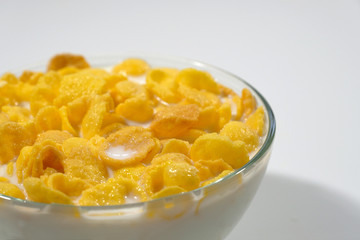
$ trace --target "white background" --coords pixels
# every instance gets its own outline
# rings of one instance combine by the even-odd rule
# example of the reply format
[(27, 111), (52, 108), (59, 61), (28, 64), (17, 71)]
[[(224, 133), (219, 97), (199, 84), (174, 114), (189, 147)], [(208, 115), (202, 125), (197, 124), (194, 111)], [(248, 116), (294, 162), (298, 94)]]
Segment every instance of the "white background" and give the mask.
[(295, 240), (312, 239), (360, 239), (360, 142), (357, 138), (360, 134), (360, 2), (355, 0), (318, 0), (186, 1), (67, 1), (9, 1), (0, 2), (0, 73), (47, 61), (53, 54), (67, 52), (94, 55), (133, 53), (144, 53), (179, 56), (196, 59), (218, 66), (244, 78), (259, 90), (272, 105), (277, 121), (277, 131), (273, 153), (266, 176), (254, 201), (242, 220), (226, 240), (245, 239)]

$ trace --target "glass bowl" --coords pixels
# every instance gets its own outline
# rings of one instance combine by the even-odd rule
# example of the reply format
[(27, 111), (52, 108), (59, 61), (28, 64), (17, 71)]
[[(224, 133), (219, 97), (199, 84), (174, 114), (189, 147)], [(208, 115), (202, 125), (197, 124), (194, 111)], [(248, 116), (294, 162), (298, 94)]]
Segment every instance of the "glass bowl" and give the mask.
[[(105, 239), (103, 240), (122, 239), (132, 240), (149, 239), (165, 240), (200, 239), (215, 240), (224, 239), (235, 226), (251, 202), (265, 173), (270, 156), (275, 132), (275, 119), (271, 108), (263, 96), (254, 88), (242, 79), (230, 73), (216, 67), (193, 60), (170, 57), (160, 57), (141, 55), (134, 56), (145, 60), (153, 67), (174, 67), (180, 69), (190, 67), (206, 71), (212, 74), (216, 81), (232, 89), (240, 95), (242, 88), (247, 87), (254, 95), (259, 105), (264, 106), (266, 118), (266, 130), (262, 145), (246, 165), (210, 185), (188, 192), (150, 201), (111, 206), (84, 207), (55, 204), (45, 204), (17, 199), (0, 194), (0, 227), (1, 239), (20, 239), (35, 240), (56, 239), (92, 240)], [(112, 56), (87, 58), (92, 67), (109, 67), (131, 56)], [(29, 69), (45, 71), (45, 65)]]

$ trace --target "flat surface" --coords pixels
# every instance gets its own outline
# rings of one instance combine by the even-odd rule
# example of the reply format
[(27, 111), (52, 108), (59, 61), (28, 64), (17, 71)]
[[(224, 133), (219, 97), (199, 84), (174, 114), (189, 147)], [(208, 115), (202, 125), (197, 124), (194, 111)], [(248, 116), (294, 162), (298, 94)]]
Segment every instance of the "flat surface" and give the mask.
[(62, 1), (4, 1), (0, 8), (0, 73), (45, 61), (56, 53), (65, 52), (81, 53), (87, 55), (99, 55), (140, 52), (188, 57), (216, 65), (244, 78), (259, 90), (272, 105), (277, 121), (277, 135), (272, 157), (265, 179), (254, 201), (242, 220), (226, 240), (247, 239), (327, 239), (360, 239), (360, 156), (356, 153), (359, 149), (360, 117), (360, 2), (355, 0), (319, 0), (187, 1)]

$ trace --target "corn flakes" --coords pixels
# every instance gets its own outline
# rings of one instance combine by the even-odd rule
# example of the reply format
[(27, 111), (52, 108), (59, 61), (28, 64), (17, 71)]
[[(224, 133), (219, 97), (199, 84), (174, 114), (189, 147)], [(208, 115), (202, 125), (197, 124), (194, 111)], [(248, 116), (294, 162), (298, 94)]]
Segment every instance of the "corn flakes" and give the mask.
[(26, 191), (30, 200), (43, 203), (50, 203), (69, 204), (73, 204), (71, 198), (66, 195), (63, 193), (57, 190), (52, 189), (49, 187), (38, 178), (32, 177), (28, 177), (30, 178), (25, 179), (23, 184)]
[(232, 141), (229, 137), (225, 136), (218, 135), (217, 133), (210, 133), (201, 136), (196, 140), (192, 146), (190, 154), (191, 158), (195, 161), (204, 160), (213, 160), (222, 159), (234, 168), (238, 168), (242, 166), (248, 162), (249, 158), (248, 153), (245, 147), (245, 143), (241, 141)]
[(68, 54), (58, 54), (51, 58), (47, 67), (47, 69), (48, 71), (53, 70), (58, 70), (67, 67), (72, 67), (80, 69), (90, 67), (90, 65), (89, 65), (84, 57), (80, 55)]
[(199, 115), (200, 111), (197, 105), (193, 104), (187, 105), (179, 105), (169, 106), (155, 113), (154, 119), (151, 124), (151, 128), (154, 132), (157, 137), (161, 138), (166, 138), (175, 137), (183, 133), (194, 125), (195, 125), (198, 120)]
[[(129, 58), (109, 69), (92, 68), (83, 56), (68, 54), (59, 54), (50, 59), (46, 73), (26, 70), (18, 77), (10, 73), (6, 73), (0, 77), (0, 164), (6, 167), (7, 176), (0, 176), (0, 193), (13, 197), (45, 203), (73, 204), (85, 206), (114, 205), (150, 200), (190, 191), (217, 181), (249, 162), (249, 153), (258, 149), (265, 130), (265, 114), (263, 106), (258, 107), (256, 100), (249, 89), (243, 89), (240, 96), (232, 90), (217, 83), (210, 73), (196, 69), (153, 68), (146, 61), (136, 58)], [(159, 214), (167, 219), (173, 219), (185, 213), (188, 206), (185, 203), (182, 210), (175, 210), (171, 204), (165, 204), (164, 212)]]

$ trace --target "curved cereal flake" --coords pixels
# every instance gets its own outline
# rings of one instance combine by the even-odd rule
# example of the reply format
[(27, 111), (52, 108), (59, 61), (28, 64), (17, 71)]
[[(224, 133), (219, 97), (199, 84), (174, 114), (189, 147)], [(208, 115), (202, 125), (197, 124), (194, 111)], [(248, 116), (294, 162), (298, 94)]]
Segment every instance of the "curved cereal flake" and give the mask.
[(68, 75), (76, 73), (80, 71), (78, 68), (69, 66), (67, 67), (62, 68), (56, 71), (62, 76)]
[(187, 190), (178, 186), (168, 186), (170, 187), (166, 187), (156, 193), (152, 195), (152, 199), (156, 199), (169, 196), (178, 194), (186, 192)]
[(15, 122), (21, 123), (25, 123), (29, 121), (32, 118), (31, 113), (28, 109), (22, 107), (16, 106), (3, 106), (1, 109), (3, 113), (7, 114), (9, 120)]
[(179, 84), (178, 92), (187, 103), (193, 104), (197, 104), (198, 106), (202, 108), (210, 106), (219, 107), (221, 104), (220, 98), (216, 95), (213, 93), (205, 91), (203, 91), (181, 84)]
[(29, 199), (37, 202), (46, 203), (71, 204), (73, 204), (71, 200), (68, 196), (61, 192), (57, 190), (52, 189), (45, 185), (39, 178), (30, 177), (26, 179), (25, 179), (23, 183), (25, 189), (28, 195)]
[(124, 103), (120, 103), (116, 108), (116, 112), (124, 117), (129, 120), (143, 123), (148, 121), (152, 119), (154, 110), (150, 101), (142, 98), (135, 97), (133, 98), (126, 99)]
[(126, 126), (127, 125), (125, 125), (121, 123), (112, 123), (108, 125), (107, 125), (101, 129), (101, 132), (100, 130), (99, 135), (105, 138), (109, 137), (112, 133), (114, 133), (122, 128)]
[(10, 84), (17, 84), (19, 81), (17, 77), (12, 73), (6, 72), (8, 73), (4, 73), (0, 78), (0, 85), (3, 85), (2, 81), (3, 81)]
[(176, 77), (176, 81), (187, 86), (200, 90), (205, 90), (212, 93), (219, 94), (219, 88), (213, 77), (207, 72), (191, 68), (187, 68), (182, 70), (181, 70)]
[[(230, 121), (232, 117), (231, 106), (229, 103), (223, 103), (219, 109), (218, 108), (219, 116), (219, 125), (218, 129), (222, 129), (224, 125)], [(217, 131), (218, 133), (218, 130)]]
[(223, 171), (228, 170), (233, 171), (234, 169), (227, 163), (222, 159), (218, 159), (216, 160), (200, 160), (194, 163), (194, 166), (199, 170), (198, 174), (200, 178), (201, 182), (217, 176), (223, 172)]
[(65, 158), (63, 162), (64, 168), (64, 173), (70, 176), (80, 178), (87, 181), (92, 184), (100, 183), (105, 181), (108, 176), (107, 170), (105, 164), (95, 156), (93, 154), (90, 147), (90, 143), (85, 139), (79, 138), (73, 137), (75, 138), (70, 138), (64, 141), (62, 145), (63, 151), (65, 155)]
[(189, 157), (190, 153), (190, 146), (189, 142), (177, 139), (169, 139), (163, 141), (163, 147), (161, 152), (162, 154), (167, 153), (181, 153)]
[(54, 70), (58, 70), (67, 67), (73, 67), (79, 69), (87, 68), (91, 66), (89, 64), (83, 56), (74, 54), (64, 53), (65, 54), (60, 54), (56, 55), (50, 59), (50, 60), (47, 67), (47, 71)]
[(249, 116), (245, 123), (252, 129), (260, 136), (263, 136), (265, 127), (265, 114), (264, 109), (261, 105), (260, 107), (256, 109), (256, 110), (253, 114)]
[(242, 91), (242, 95), (241, 97), (242, 101), (243, 113), (245, 119), (251, 115), (254, 112), (256, 108), (256, 100), (254, 96), (252, 94), (249, 89), (244, 88)]
[(64, 76), (60, 86), (59, 92), (59, 96), (54, 99), (54, 104), (59, 107), (68, 103), (78, 98), (85, 96), (90, 96), (90, 97), (104, 93), (106, 84), (105, 80), (100, 77), (90, 74), (77, 73), (73, 74)]
[(21, 151), (20, 155), (17, 160), (16, 166), (18, 179), (20, 182), (29, 177), (39, 177), (44, 174), (44, 170), (48, 168), (52, 168), (59, 172), (63, 172), (63, 163), (64, 155), (61, 150), (60, 151), (61, 146), (50, 140), (44, 140), (42, 143), (36, 144), (30, 148), (25, 148)]
[(35, 117), (35, 125), (37, 132), (41, 133), (46, 131), (49, 130), (61, 130), (62, 128), (62, 119), (59, 111), (56, 107), (52, 106), (48, 106), (41, 108)]
[(113, 73), (125, 73), (129, 75), (134, 75), (136, 76), (145, 74), (150, 68), (149, 64), (145, 61), (141, 59), (135, 58), (128, 58), (119, 64), (115, 65), (112, 70)]
[(204, 130), (210, 132), (218, 131), (219, 125), (220, 115), (218, 110), (213, 106), (210, 106), (203, 108), (200, 110), (199, 117), (197, 123), (193, 126), (194, 128)]
[(26, 130), (26, 128), (15, 122), (4, 122), (0, 124), (0, 163), (3, 164), (7, 163), (15, 158), (20, 152), (23, 147), (27, 146), (32, 144), (34, 140), (30, 132)]
[(152, 150), (156, 145), (156, 143), (150, 131), (141, 127), (130, 126), (122, 128), (118, 131), (110, 135), (106, 140), (100, 147), (99, 155), (104, 162), (108, 165), (114, 168), (117, 168), (131, 164), (135, 164), (145, 159)]
[(201, 136), (196, 140), (192, 146), (190, 154), (191, 158), (195, 161), (204, 160), (213, 160), (222, 159), (235, 169), (239, 168), (248, 162), (249, 158), (245, 145), (242, 141), (238, 141), (234, 142), (228, 137), (219, 135), (216, 133), (210, 133)]
[(57, 144), (61, 144), (67, 139), (73, 137), (70, 133), (66, 131), (54, 130), (49, 130), (45, 132), (39, 134), (36, 139), (35, 144), (39, 144), (47, 140), (49, 140)]
[(83, 119), (89, 108), (91, 102), (93, 98), (91, 98), (88, 96), (82, 96), (68, 103), (67, 106), (63, 106), (59, 109), (66, 107), (67, 111), (68, 120), (72, 126), (75, 126), (80, 125)]
[(241, 119), (243, 115), (244, 109), (241, 97), (237, 96), (239, 95), (236, 95), (236, 94), (232, 96), (232, 100), (236, 107), (236, 112), (235, 117), (234, 115), (235, 120), (239, 120)]
[(141, 177), (140, 183), (144, 186), (146, 193), (150, 196), (152, 196), (166, 187), (177, 186), (183, 188), (187, 190), (194, 189), (199, 186), (200, 180), (197, 174), (197, 169), (191, 165), (191, 160), (183, 154), (179, 153), (166, 153), (164, 154), (160, 154), (155, 156), (150, 166), (146, 168), (142, 178)]
[(232, 172), (234, 171), (232, 170), (225, 170), (217, 176), (209, 180), (202, 183), (201, 186), (202, 187), (208, 185), (217, 181), (223, 178)]
[(197, 123), (200, 111), (198, 106), (194, 104), (188, 105), (176, 105), (165, 107), (161, 110), (155, 113), (154, 119), (151, 124), (150, 128), (154, 131), (155, 135), (160, 138), (168, 138), (175, 137), (183, 133), (187, 130), (191, 128)]
[(127, 178), (131, 179), (136, 182), (138, 182), (141, 178), (144, 173), (146, 168), (145, 166), (141, 164), (137, 164), (137, 165), (129, 167), (124, 167), (119, 169), (114, 172), (114, 177), (117, 178)]
[(78, 203), (83, 206), (95, 206), (112, 205), (116, 205), (123, 204), (127, 202), (142, 201), (147, 200), (143, 190), (131, 179), (119, 178), (110, 178), (107, 182), (97, 185), (84, 191)]
[(105, 80), (106, 84), (106, 89), (108, 89), (115, 86), (118, 82), (122, 81), (127, 80), (127, 77), (123, 74), (112, 74), (103, 69), (89, 68), (79, 71), (81, 72), (79, 73), (90, 74), (100, 77)]
[(78, 136), (78, 133), (74, 128), (70, 122), (68, 116), (68, 108), (66, 106), (62, 106), (59, 110), (60, 115), (61, 119), (61, 124), (62, 122), (61, 128), (63, 131), (67, 131), (68, 132), (73, 136)]
[(7, 182), (0, 181), (0, 194), (1, 194), (25, 200), (25, 196), (21, 190), (15, 185)]
[(190, 129), (177, 136), (177, 138), (188, 142), (191, 144), (194, 143), (195, 140), (206, 133), (205, 131), (197, 129)]
[(112, 109), (113, 105), (112, 99), (111, 99), (109, 95), (103, 95), (101, 96), (96, 96), (91, 102), (91, 104), (87, 112), (82, 121), (81, 127), (82, 135), (86, 138), (88, 139), (99, 133), (102, 127), (104, 118), (108, 111)]
[(149, 90), (155, 95), (159, 97), (162, 101), (164, 101), (168, 103), (175, 103), (179, 101), (179, 95), (177, 94), (177, 90), (178, 84), (175, 80), (175, 77), (179, 71), (179, 70), (171, 68), (156, 68), (151, 70), (147, 73), (146, 80), (146, 85)]
[(177, 186), (183, 188), (188, 191), (194, 190), (200, 186), (200, 179), (198, 175), (198, 170), (193, 166), (186, 162), (173, 162), (173, 163), (166, 166), (163, 171), (164, 185), (166, 187)]
[(115, 85), (115, 86), (114, 90), (113, 88), (111, 94), (116, 104), (117, 104), (121, 103), (130, 98), (136, 98), (147, 99), (149, 98), (147, 90), (143, 85), (130, 81), (121, 81)]
[(28, 70), (26, 70), (20, 75), (19, 80), (22, 82), (28, 83), (32, 85), (35, 85), (38, 81), (40, 77), (44, 75), (43, 73), (39, 72), (35, 72)]
[(246, 124), (242, 122), (236, 121), (232, 121), (228, 123), (220, 130), (220, 135), (227, 136), (233, 141), (235, 141), (239, 140), (244, 142), (248, 151), (249, 152), (253, 151), (259, 144), (259, 137), (257, 134), (257, 132), (252, 129)]
[(83, 191), (93, 186), (86, 181), (80, 178), (72, 177), (62, 173), (54, 173), (49, 176), (47, 181), (47, 185), (51, 188), (58, 191), (62, 192), (68, 196), (72, 197), (76, 197), (80, 196)]

